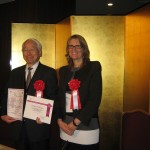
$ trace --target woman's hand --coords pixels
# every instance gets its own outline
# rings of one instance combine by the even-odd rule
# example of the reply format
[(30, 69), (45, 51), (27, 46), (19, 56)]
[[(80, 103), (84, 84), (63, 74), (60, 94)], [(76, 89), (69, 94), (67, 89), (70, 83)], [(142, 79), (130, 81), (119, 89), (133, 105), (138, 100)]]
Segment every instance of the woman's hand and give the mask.
[(60, 128), (62, 130), (67, 134), (70, 135), (72, 135), (74, 131), (67, 125), (69, 124), (67, 124), (63, 121), (61, 120), (63, 119), (58, 119), (58, 121), (57, 121)]
[(73, 132), (77, 129), (78, 125), (82, 122), (77, 118), (76, 117), (73, 121), (68, 124), (69, 129)]
[(68, 126), (69, 129), (72, 133), (73, 135), (74, 132), (77, 128), (78, 127), (74, 125), (73, 122), (73, 121), (69, 123)]

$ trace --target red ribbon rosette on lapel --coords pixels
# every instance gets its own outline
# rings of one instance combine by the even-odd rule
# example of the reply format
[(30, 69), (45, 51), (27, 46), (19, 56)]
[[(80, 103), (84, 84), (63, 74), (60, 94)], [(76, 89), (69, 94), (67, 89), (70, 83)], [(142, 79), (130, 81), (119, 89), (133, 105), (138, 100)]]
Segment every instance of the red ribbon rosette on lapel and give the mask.
[(77, 109), (81, 109), (81, 105), (79, 93), (78, 89), (80, 86), (80, 81), (77, 79), (72, 79), (68, 84), (71, 91), (72, 89), (71, 97), (71, 101), (70, 108), (74, 110)]
[(37, 80), (34, 84), (34, 88), (36, 91), (35, 96), (38, 97), (43, 97), (43, 91), (45, 88), (45, 83), (41, 80)]

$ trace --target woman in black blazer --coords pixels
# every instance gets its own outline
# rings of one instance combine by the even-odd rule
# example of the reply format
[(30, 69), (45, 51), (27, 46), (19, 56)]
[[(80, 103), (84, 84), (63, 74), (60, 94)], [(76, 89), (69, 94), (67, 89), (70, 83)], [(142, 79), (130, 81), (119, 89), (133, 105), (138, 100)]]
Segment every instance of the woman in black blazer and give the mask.
[(100, 130), (99, 126), (98, 111), (100, 105), (102, 93), (102, 87), (101, 66), (98, 61), (90, 61), (89, 55), (90, 55), (89, 49), (87, 43), (84, 38), (80, 35), (72, 35), (67, 42), (66, 52), (67, 52), (66, 56), (68, 61), (68, 65), (60, 68), (59, 73), (60, 80), (59, 80), (58, 113), (58, 123), (60, 130), (61, 148), (67, 146), (68, 150), (84, 149), (89, 150), (99, 150), (99, 134)]

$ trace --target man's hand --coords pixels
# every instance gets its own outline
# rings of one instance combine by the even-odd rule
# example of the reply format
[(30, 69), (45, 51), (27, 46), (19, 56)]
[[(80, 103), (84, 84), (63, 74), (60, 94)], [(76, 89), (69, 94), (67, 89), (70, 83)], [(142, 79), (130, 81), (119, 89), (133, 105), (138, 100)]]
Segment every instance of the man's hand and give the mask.
[(7, 115), (3, 115), (2, 117), (1, 115), (1, 119), (5, 122), (9, 124), (13, 122), (17, 121), (17, 120)]
[(36, 123), (39, 124), (43, 124), (43, 121), (42, 123), (39, 117), (36, 118)]

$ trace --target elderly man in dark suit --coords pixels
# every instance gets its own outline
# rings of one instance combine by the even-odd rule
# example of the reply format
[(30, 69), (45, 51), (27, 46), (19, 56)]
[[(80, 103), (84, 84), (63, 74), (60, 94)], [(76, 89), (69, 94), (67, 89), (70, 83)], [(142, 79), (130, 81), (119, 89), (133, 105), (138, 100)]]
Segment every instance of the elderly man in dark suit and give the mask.
[[(23, 118), (23, 120), (19, 121), (7, 115), (7, 104), (8, 88), (19, 89), (24, 89), (24, 105), (23, 110), (25, 106), (27, 95), (35, 96), (36, 91), (34, 88), (34, 83), (39, 80), (42, 80), (45, 84), (45, 88), (43, 91), (42, 96), (43, 98), (55, 100), (56, 99), (57, 89), (57, 78), (55, 69), (52, 68), (42, 64), (39, 62), (40, 58), (42, 55), (42, 46), (38, 40), (34, 39), (27, 39), (22, 45), (22, 47), (23, 57), (26, 62), (26, 65), (16, 68), (15, 69), (11, 71), (10, 78), (8, 83), (6, 92), (3, 97), (2, 106), (1, 119), (6, 122), (9, 123), (12, 130), (12, 136), (15, 142), (16, 149), (19, 150), (48, 150), (49, 145), (50, 131), (50, 125), (41, 122), (40, 118), (37, 118), (36, 121), (34, 120)], [(29, 85), (26, 85), (27, 79), (28, 81), (27, 76), (29, 71), (28, 68), (31, 67), (31, 73), (30, 75), (31, 79)]]

